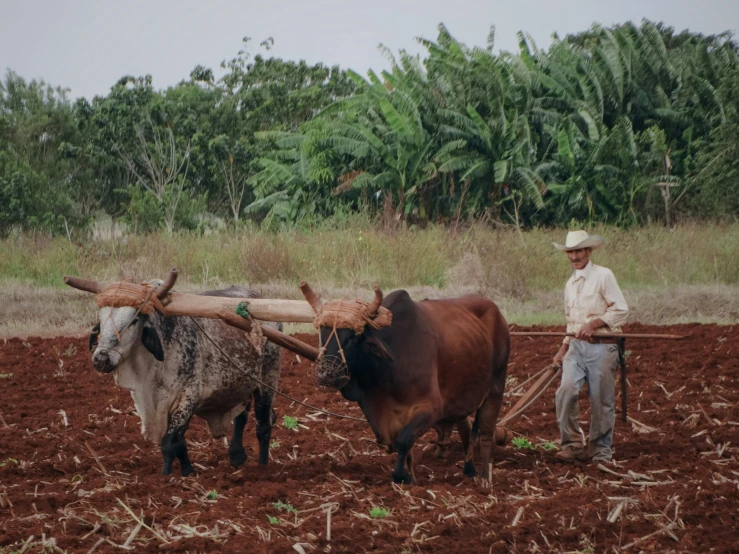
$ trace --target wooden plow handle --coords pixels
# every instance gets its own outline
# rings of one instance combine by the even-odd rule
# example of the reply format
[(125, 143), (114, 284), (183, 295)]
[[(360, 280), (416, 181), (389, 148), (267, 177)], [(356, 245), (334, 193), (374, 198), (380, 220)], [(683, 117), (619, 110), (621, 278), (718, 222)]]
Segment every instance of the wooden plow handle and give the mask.
[[(679, 340), (685, 337), (680, 335), (660, 334), (648, 334), (626, 333), (594, 333), (593, 338), (622, 339), (622, 338), (664, 340)], [(555, 337), (575, 337), (575, 333), (559, 332), (511, 331), (510, 336), (532, 336)]]

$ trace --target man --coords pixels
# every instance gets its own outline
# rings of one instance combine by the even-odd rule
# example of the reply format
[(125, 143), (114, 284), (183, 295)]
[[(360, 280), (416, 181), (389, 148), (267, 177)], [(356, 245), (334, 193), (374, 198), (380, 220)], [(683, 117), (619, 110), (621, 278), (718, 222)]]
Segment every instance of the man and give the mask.
[[(613, 339), (597, 339), (598, 333), (618, 333), (627, 319), (628, 306), (611, 270), (594, 264), (590, 260), (591, 252), (603, 244), (603, 239), (581, 230), (567, 233), (565, 245), (552, 243), (557, 249), (565, 252), (574, 271), (565, 288), (565, 309), (568, 333), (574, 333), (576, 337), (566, 337), (553, 362), (562, 366), (562, 380), (556, 395), (556, 411), (561, 433), (561, 450), (555, 455), (556, 459), (564, 462), (583, 461), (610, 462), (612, 457), (612, 438), (615, 421), (615, 377), (619, 364), (618, 347)], [(578, 421), (578, 395), (582, 385), (587, 382), (591, 408), (591, 419), (587, 449), (584, 444), (585, 438)]]

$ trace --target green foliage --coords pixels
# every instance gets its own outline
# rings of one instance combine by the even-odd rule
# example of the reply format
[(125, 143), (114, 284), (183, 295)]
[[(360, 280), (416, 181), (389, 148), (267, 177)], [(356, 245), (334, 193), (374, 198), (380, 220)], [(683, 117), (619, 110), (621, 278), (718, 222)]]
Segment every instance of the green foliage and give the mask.
[(152, 192), (141, 188), (133, 188), (126, 191), (130, 196), (130, 200), (126, 212), (126, 219), (135, 234), (142, 233), (146, 234), (154, 231), (162, 227), (164, 218), (164, 206), (156, 197)]
[(287, 429), (297, 431), (298, 429), (298, 418), (285, 415), (283, 417), (283, 426)]
[(532, 444), (528, 438), (522, 436), (518, 436), (511, 439), (512, 444), (518, 449), (533, 449), (535, 448)]
[(550, 441), (544, 441), (536, 445), (537, 447), (547, 451), (549, 451), (557, 449), (557, 445), (554, 442)]
[(556, 39), (547, 50), (539, 50), (527, 34), (520, 32), (518, 53), (494, 53), (492, 28), (485, 48), (465, 46), (442, 24), (436, 40), (418, 39), (427, 52), (423, 59), (402, 52), (396, 57), (383, 47), (391, 69), (363, 77), (354, 72), (271, 57), (272, 38), (261, 43), (257, 54), (247, 36), (237, 56), (223, 62), (224, 75), (217, 80), (212, 69), (197, 65), (186, 80), (165, 90), (154, 90), (151, 76), (122, 76), (105, 96), (69, 101), (67, 91), (8, 72), (0, 85), (0, 237), (24, 230), (68, 238), (83, 237), (95, 213), (123, 219), (134, 233), (209, 231), (223, 219), (271, 230), (319, 228), (326, 219), (363, 215), (391, 226), (455, 222), (471, 218), (524, 227), (606, 223), (627, 227), (661, 219), (666, 208), (657, 183), (670, 183), (673, 194), (667, 205), (675, 217), (732, 220), (739, 211), (737, 136), (739, 132), (739, 49), (729, 33), (707, 36), (647, 21), (603, 27), (596, 25), (582, 33)]
[(280, 520), (278, 517), (267, 515), (267, 518), (270, 524), (273, 525), (278, 525), (280, 524)]
[(381, 519), (387, 517), (390, 513), (389, 509), (382, 507), (374, 506), (369, 512), (370, 517), (377, 519)]
[(218, 498), (218, 494), (217, 490), (210, 490), (206, 496), (207, 499), (210, 500), (215, 500)]

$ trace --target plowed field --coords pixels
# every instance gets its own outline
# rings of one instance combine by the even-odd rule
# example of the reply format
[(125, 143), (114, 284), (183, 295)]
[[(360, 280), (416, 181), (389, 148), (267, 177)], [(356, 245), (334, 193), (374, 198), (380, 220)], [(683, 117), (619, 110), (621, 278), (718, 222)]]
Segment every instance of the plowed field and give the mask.
[[(366, 422), (327, 418), (278, 396), (270, 465), (258, 468), (253, 420), (244, 434), (249, 461), (237, 471), (229, 466), (225, 443), (211, 439), (202, 420), (194, 419), (187, 434), (190, 456), (199, 473), (187, 478), (180, 477), (177, 462), (172, 476), (162, 477), (160, 447), (144, 442), (129, 392), (116, 388), (110, 375), (97, 374), (91, 366), (86, 337), (0, 341), (0, 552), (26, 551), (113, 552), (117, 551), (234, 552), (601, 552), (612, 551), (739, 552), (739, 326), (689, 325), (654, 327), (631, 325), (627, 331), (688, 335), (682, 342), (629, 341), (629, 413), (636, 422), (622, 423), (618, 412), (614, 465), (558, 464), (546, 442), (558, 438), (552, 388), (513, 426), (534, 448), (507, 446), (498, 450), (492, 486), (462, 476), (461, 446), (455, 433), (448, 459), (435, 458), (433, 431), (418, 441), (415, 450), (417, 486), (393, 487), (390, 476), (395, 457), (379, 449)], [(311, 365), (290, 353), (284, 353), (281, 390), (312, 405), (359, 417), (361, 412), (335, 392), (316, 390), (310, 377)], [(548, 364), (557, 347), (558, 339), (514, 337), (508, 384), (519, 383)], [(284, 415), (300, 418), (297, 431), (282, 425)], [(583, 400), (580, 413), (586, 433), (589, 413)], [(332, 536), (327, 540), (328, 511)], [(506, 409), (517, 399), (507, 396)], [(315, 344), (315, 336), (301, 338)]]

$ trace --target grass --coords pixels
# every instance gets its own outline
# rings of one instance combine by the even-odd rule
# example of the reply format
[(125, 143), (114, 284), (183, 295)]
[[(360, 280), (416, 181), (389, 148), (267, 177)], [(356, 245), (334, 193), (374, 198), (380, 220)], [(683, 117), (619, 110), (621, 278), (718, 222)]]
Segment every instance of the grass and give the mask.
[[(520, 237), (516, 232), (477, 225), (458, 231), (435, 225), (423, 230), (407, 229), (389, 233), (364, 225), (355, 229), (281, 232), (232, 232), (202, 236), (191, 234), (160, 234), (80, 244), (38, 235), (15, 236), (0, 241), (0, 287), (4, 301), (0, 305), (0, 337), (75, 334), (89, 331), (96, 318), (91, 295), (67, 288), (61, 280), (66, 273), (105, 281), (131, 279), (138, 281), (164, 277), (172, 266), (179, 269), (178, 291), (193, 292), (237, 284), (254, 288), (268, 298), (301, 298), (297, 284), (305, 278), (322, 297), (370, 298), (372, 284), (378, 282), (386, 292), (405, 287), (414, 298), (439, 298), (471, 293), (495, 299), (509, 322), (520, 324), (563, 324), (562, 290), (570, 271), (566, 257), (551, 246), (552, 241), (563, 242), (565, 230), (530, 230)], [(604, 236), (607, 243), (593, 254), (594, 262), (612, 268), (632, 308), (632, 318), (647, 323), (713, 322), (732, 323), (739, 320), (739, 225), (705, 225), (689, 224), (670, 230), (657, 226), (625, 230), (599, 226), (588, 231)], [(311, 325), (287, 326), (288, 332), (313, 332)]]
[[(523, 298), (535, 291), (561, 289), (560, 280), (551, 277), (570, 273), (565, 256), (552, 247), (551, 241), (563, 242), (564, 230), (535, 230), (524, 233), (522, 240), (515, 232), (474, 225), (462, 232), (434, 226), (421, 230), (407, 229), (388, 234), (371, 227), (336, 231), (265, 233), (225, 233), (206, 236), (159, 234), (75, 245), (65, 240), (36, 235), (19, 236), (0, 241), (0, 280), (61, 288), (64, 274), (82, 275), (100, 280), (147, 279), (165, 276), (171, 267), (178, 267), (181, 280), (205, 287), (233, 284), (289, 284), (295, 286), (294, 295), (299, 295), (297, 285), (303, 278), (318, 286), (368, 287), (375, 282), (388, 289), (410, 286), (442, 288), (470, 286), (504, 296)], [(595, 227), (589, 232), (604, 235), (607, 244), (597, 251), (598, 262), (614, 269), (622, 286), (658, 286), (739, 284), (739, 224), (733, 225), (686, 225), (670, 231), (660, 226), (623, 230), (610, 227)]]

